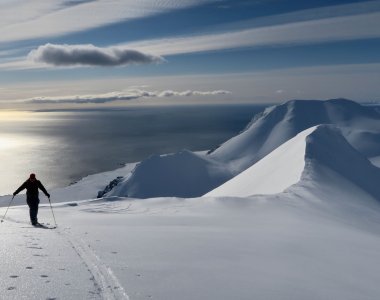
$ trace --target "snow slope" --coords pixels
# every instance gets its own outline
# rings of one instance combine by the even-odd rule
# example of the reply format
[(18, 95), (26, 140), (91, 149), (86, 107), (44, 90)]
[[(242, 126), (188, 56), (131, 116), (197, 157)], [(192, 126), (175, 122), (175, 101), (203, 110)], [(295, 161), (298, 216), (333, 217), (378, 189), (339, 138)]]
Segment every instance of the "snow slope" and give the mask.
[[(137, 165), (133, 173), (113, 191), (109, 195), (141, 198), (167, 196), (196, 197), (212, 190), (248, 168), (270, 153), (282, 144), (306, 129), (321, 124), (332, 124), (346, 128), (342, 132), (353, 147), (360, 151), (374, 162), (380, 154), (380, 115), (375, 108), (363, 106), (355, 102), (343, 99), (324, 101), (313, 100), (307, 101), (297, 100), (291, 101), (269, 108), (263, 113), (255, 117), (243, 132), (229, 140), (207, 155), (198, 155), (185, 151), (172, 155), (154, 156)], [(276, 191), (281, 191), (282, 185)]]
[(306, 166), (301, 179), (313, 182), (322, 182), (330, 185), (336, 188), (340, 188), (338, 184), (331, 180), (327, 182), (325, 176), (326, 169), (331, 170), (336, 176), (342, 178), (371, 196), (375, 200), (380, 201), (380, 169), (376, 167), (361, 153), (351, 146), (341, 133), (338, 128), (329, 126), (320, 126), (306, 137), (306, 151), (305, 156)]
[[(208, 193), (204, 196), (226, 196), (245, 197), (256, 194), (273, 194), (281, 192), (300, 181), (322, 182), (340, 188), (334, 181), (325, 182), (325, 172), (335, 172), (335, 177), (341, 177), (371, 196), (375, 199), (380, 200), (380, 169), (374, 166), (366, 157), (351, 146), (342, 134), (340, 129), (331, 125), (321, 125), (305, 130), (283, 144), (261, 160), (229, 181)], [(361, 135), (363, 144), (371, 144), (375, 149), (372, 138), (366, 143), (366, 136)]]
[[(0, 287), (1, 299), (155, 299), (159, 300), (176, 299), (186, 300), (199, 299), (286, 299), (299, 300), (335, 299), (340, 300), (377, 299), (380, 289), (377, 278), (380, 255), (380, 209), (378, 204), (372, 206), (364, 199), (347, 198), (351, 190), (338, 190), (336, 194), (324, 189), (318, 197), (303, 187), (299, 187), (292, 193), (242, 198), (158, 198), (142, 200), (126, 199), (79, 202), (78, 206), (58, 205), (54, 207), (59, 227), (56, 231), (32, 228), (27, 224), (28, 212), (25, 206), (11, 208), (6, 222), (0, 225), (2, 236), (0, 251), (2, 258)], [(41, 207), (40, 217), (41, 221), (51, 221), (50, 207)]]
[(205, 195), (206, 196), (227, 196), (244, 197), (257, 194), (275, 194), (283, 191), (300, 180), (305, 166), (306, 137), (314, 131), (316, 127), (312, 127), (300, 133), (295, 137), (286, 142), (255, 164), (235, 177)]
[(135, 169), (130, 176), (108, 193), (107, 196), (122, 196), (144, 198), (154, 197), (158, 195), (163, 196), (172, 196), (173, 194), (182, 197), (189, 197), (207, 192), (211, 187), (215, 187), (231, 178), (231, 173), (219, 163), (208, 159), (189, 151), (185, 150), (175, 154), (163, 155), (154, 155), (137, 165)]

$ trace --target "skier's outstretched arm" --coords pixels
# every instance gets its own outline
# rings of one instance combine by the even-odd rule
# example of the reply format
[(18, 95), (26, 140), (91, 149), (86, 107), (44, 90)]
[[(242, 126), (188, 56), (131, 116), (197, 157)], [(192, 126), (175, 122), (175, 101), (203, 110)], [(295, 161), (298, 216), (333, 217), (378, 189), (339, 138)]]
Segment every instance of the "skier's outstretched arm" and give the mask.
[(50, 198), (50, 194), (47, 192), (45, 188), (39, 180), (38, 182), (38, 186), (40, 190), (42, 190), (47, 197)]
[(16, 196), (18, 193), (26, 188), (26, 183), (24, 182), (13, 194), (13, 196)]

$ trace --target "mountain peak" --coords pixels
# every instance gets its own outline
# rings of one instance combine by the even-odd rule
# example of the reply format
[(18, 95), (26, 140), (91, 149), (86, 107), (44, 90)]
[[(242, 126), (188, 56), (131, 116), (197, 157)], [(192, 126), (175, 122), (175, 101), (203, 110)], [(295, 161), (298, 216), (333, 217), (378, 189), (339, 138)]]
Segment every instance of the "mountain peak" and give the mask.
[(279, 193), (300, 182), (305, 181), (316, 183), (332, 184), (338, 186), (335, 182), (326, 182), (325, 177), (326, 172), (334, 174), (334, 178), (342, 179), (358, 189), (376, 199), (380, 199), (380, 170), (371, 164), (365, 156), (353, 148), (344, 137), (338, 127), (330, 125), (321, 125), (314, 127), (308, 128), (280, 146), (261, 160), (229, 181), (204, 196), (235, 196), (244, 197), (259, 194), (274, 194)]
[(247, 168), (259, 160), (285, 142), (304, 130), (311, 127), (323, 124), (330, 124), (355, 128), (362, 129), (376, 128), (380, 130), (380, 115), (374, 108), (361, 105), (353, 101), (345, 99), (333, 99), (329, 100), (292, 100), (279, 105), (268, 108), (260, 115), (240, 134), (227, 141), (209, 155), (219, 161), (228, 162), (237, 173)]

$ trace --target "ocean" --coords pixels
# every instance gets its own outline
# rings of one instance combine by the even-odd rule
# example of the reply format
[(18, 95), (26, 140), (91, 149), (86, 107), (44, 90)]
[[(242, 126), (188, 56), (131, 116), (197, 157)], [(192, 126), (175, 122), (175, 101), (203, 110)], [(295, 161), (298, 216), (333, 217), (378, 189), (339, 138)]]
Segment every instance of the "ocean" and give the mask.
[(14, 117), (0, 118), (0, 164), (1, 168), (0, 195), (11, 194), (33, 171), (48, 189), (66, 186), (88, 175), (115, 169), (126, 163), (140, 161), (154, 154), (172, 153), (184, 149), (196, 151), (207, 150), (217, 146), (243, 130), (255, 114), (262, 111), (265, 107), (261, 105), (212, 105), (204, 106), (138, 107), (118, 109), (45, 111), (24, 112)]

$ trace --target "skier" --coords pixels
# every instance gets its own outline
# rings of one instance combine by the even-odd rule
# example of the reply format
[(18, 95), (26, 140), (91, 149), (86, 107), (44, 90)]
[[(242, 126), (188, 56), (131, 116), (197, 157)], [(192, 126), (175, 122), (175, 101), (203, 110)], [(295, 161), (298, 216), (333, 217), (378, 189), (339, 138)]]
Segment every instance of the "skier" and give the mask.
[(37, 217), (38, 211), (38, 206), (40, 201), (38, 196), (39, 192), (38, 189), (41, 189), (44, 193), (49, 199), (50, 201), (50, 195), (46, 190), (40, 181), (36, 179), (36, 176), (33, 172), (28, 179), (13, 193), (13, 196), (15, 196), (21, 191), (25, 189), (28, 190), (26, 194), (27, 198), (26, 200), (29, 207), (30, 219), (33, 226), (37, 226), (41, 224), (38, 223)]

